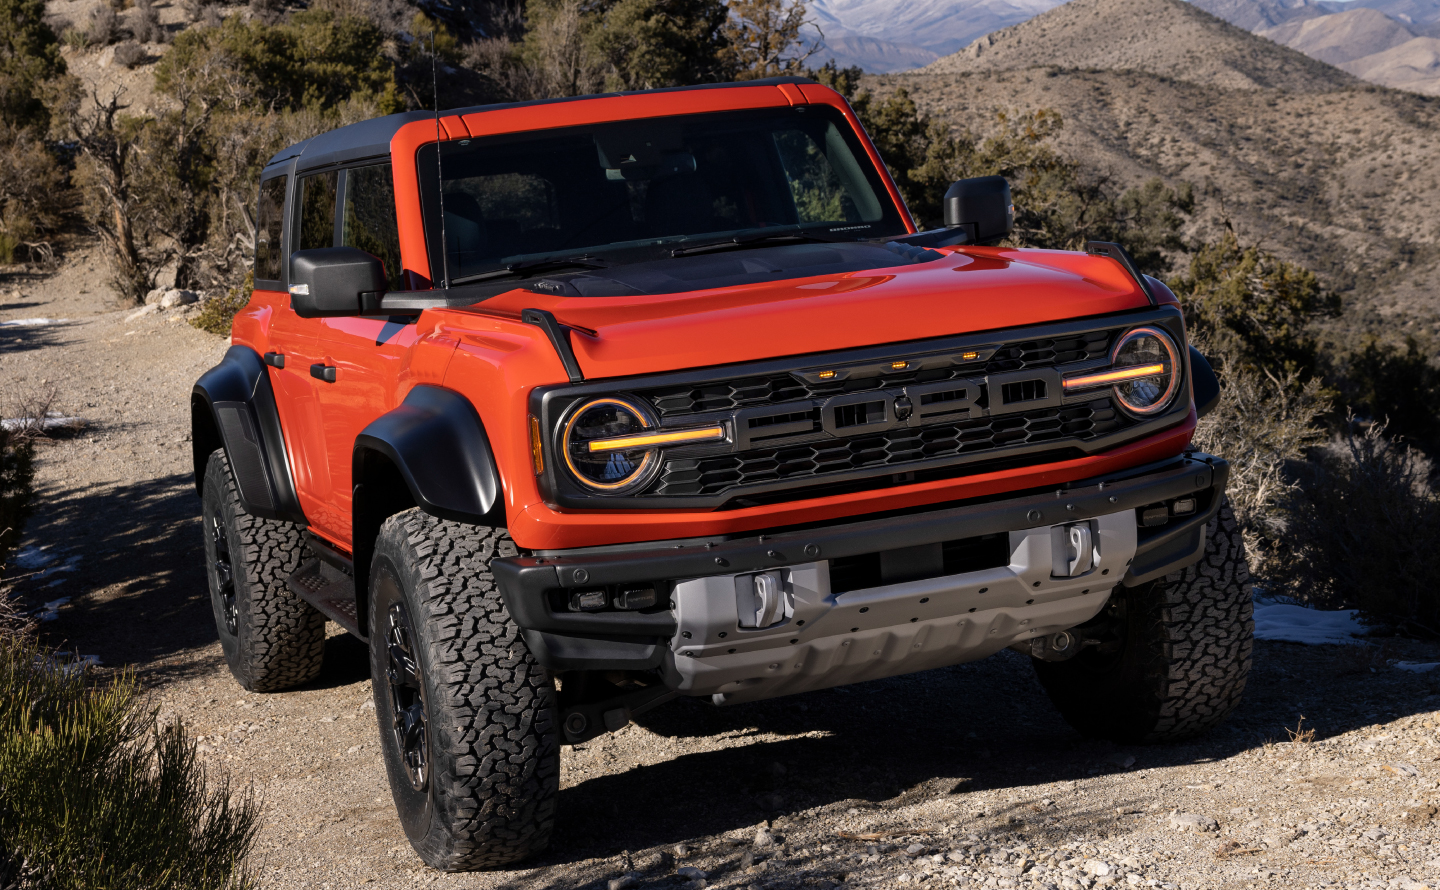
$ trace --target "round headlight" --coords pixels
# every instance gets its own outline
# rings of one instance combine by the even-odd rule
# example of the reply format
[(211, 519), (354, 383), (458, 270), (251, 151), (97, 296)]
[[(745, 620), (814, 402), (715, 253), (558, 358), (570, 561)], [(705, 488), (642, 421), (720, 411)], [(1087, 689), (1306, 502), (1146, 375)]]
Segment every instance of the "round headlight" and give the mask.
[(1178, 350), (1170, 336), (1157, 328), (1145, 327), (1128, 331), (1117, 343), (1112, 356), (1112, 367), (1116, 371), (1145, 369), (1152, 372), (1124, 380), (1116, 384), (1113, 389), (1116, 399), (1126, 411), (1136, 415), (1145, 416), (1160, 413), (1172, 403), (1179, 387), (1181, 368)]
[(654, 447), (592, 449), (591, 442), (598, 440), (608, 440), (640, 433), (655, 426), (655, 422), (648, 409), (634, 402), (613, 398), (602, 398), (590, 401), (574, 411), (564, 427), (562, 449), (569, 469), (582, 484), (599, 491), (616, 491), (637, 485), (648, 478), (657, 456)]

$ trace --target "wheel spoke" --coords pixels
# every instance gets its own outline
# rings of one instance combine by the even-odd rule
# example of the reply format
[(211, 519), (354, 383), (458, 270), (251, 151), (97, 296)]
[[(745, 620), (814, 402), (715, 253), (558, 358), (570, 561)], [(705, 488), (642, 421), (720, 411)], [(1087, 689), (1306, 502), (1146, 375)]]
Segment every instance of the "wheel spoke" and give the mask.
[(413, 650), (407, 610), (398, 602), (389, 609), (390, 626), (385, 636), (386, 675), (390, 698), (393, 737), (413, 788), (420, 791), (427, 786), (428, 760), (424, 687), (422, 670)]

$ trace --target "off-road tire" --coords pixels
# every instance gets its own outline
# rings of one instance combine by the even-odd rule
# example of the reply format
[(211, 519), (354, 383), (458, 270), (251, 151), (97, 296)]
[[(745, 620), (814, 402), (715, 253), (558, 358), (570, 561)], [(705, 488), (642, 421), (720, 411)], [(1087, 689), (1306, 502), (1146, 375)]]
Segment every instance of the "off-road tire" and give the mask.
[(1225, 719), (1240, 703), (1251, 665), (1254, 627), (1252, 593), (1240, 530), (1228, 503), (1223, 503), (1208, 525), (1205, 554), (1196, 564), (1155, 581), (1132, 588), (1118, 587), (1111, 596), (1123, 598), (1122, 648), (1114, 655), (1086, 652), (1065, 662), (1033, 661), (1040, 682), (1067, 722), (1084, 735), (1128, 743), (1176, 742), (1210, 730)]
[[(444, 521), (414, 509), (389, 517), (378, 534), (371, 571), (369, 617), (373, 685), (384, 758), (397, 811), (412, 846), (427, 865), (447, 872), (504, 866), (525, 858), (547, 847), (553, 823), (561, 769), (556, 694), (551, 676), (533, 657), (504, 604), (489, 568), (491, 558), (517, 554), (507, 530)], [(397, 735), (388, 670), (395, 603), (401, 602), (419, 675), (416, 681), (425, 714), (426, 777), (422, 788), (415, 788)]]
[[(218, 449), (209, 456), (204, 480), (202, 514), (207, 576), (213, 613), (227, 664), (241, 687), (254, 692), (272, 692), (302, 684), (316, 677), (321, 670), (325, 637), (325, 616), (289, 591), (285, 581), (302, 563), (306, 550), (301, 527), (293, 523), (264, 519), (248, 513), (242, 504), (224, 450)], [(233, 584), (234, 632), (227, 621), (226, 596), (217, 558), (223, 551)]]

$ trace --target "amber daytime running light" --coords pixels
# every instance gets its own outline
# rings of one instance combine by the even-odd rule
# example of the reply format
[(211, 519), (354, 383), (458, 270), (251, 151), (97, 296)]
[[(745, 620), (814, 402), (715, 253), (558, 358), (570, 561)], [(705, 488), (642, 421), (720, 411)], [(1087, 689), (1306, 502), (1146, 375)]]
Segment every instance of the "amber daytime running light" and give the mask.
[(1172, 403), (1179, 388), (1180, 356), (1173, 340), (1166, 332), (1154, 327), (1143, 327), (1130, 330), (1118, 340), (1112, 353), (1111, 368), (1065, 379), (1063, 385), (1066, 392), (1110, 385), (1116, 400), (1125, 411), (1133, 415), (1147, 416), (1159, 413)]
[(590, 400), (572, 412), (563, 427), (561, 449), (566, 465), (578, 482), (596, 491), (617, 493), (643, 486), (659, 469), (659, 449), (665, 445), (724, 440), (726, 433), (722, 425), (676, 430), (661, 430), (651, 410), (643, 401), (608, 397)]

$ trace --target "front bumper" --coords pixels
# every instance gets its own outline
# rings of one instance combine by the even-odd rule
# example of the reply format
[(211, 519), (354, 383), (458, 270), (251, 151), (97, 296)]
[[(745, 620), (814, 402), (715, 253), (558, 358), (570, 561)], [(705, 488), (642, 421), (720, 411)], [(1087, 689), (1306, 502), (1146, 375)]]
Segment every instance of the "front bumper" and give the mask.
[[(1058, 630), (1081, 623), (1097, 612), (1113, 583), (1140, 584), (1190, 565), (1203, 554), (1205, 525), (1219, 508), (1229, 468), (1225, 461), (1204, 454), (1191, 454), (1067, 485), (1062, 488), (831, 525), (722, 539), (688, 540), (495, 559), (491, 566), (508, 608), (538, 660), (551, 670), (661, 670), (668, 686), (692, 694), (724, 694), (728, 702), (749, 699), (740, 688), (724, 688), (739, 679), (753, 679), (753, 661), (767, 672), (772, 662), (807, 675), (835, 676), (826, 686), (923, 669), (981, 657), (1045, 628)], [(1081, 579), (1051, 579), (1049, 565), (1029, 567), (1012, 558), (1010, 566), (846, 592), (836, 597), (817, 578), (832, 560), (1009, 532), (1013, 553), (1031, 546), (1022, 542), (1054, 525), (1092, 519), (1115, 531), (1118, 516), (1134, 516), (1137, 509), (1189, 495), (1198, 499), (1196, 513), (1155, 528), (1134, 528), (1133, 554), (1118, 566), (1102, 551), (1103, 564)], [(685, 604), (724, 600), (727, 595), (698, 593), (738, 573), (779, 569), (818, 575), (805, 597), (836, 617), (806, 622), (805, 632), (770, 636), (804, 642), (812, 660), (776, 661), (763, 645), (723, 646), (683, 624), (694, 611)], [(569, 612), (555, 607), (573, 590), (650, 583), (671, 596), (672, 609), (652, 612)], [(838, 659), (844, 636), (855, 637), (845, 651), (859, 651), (860, 633), (870, 654), (884, 637), (877, 665), (850, 670)], [(866, 597), (884, 602), (886, 619), (840, 628), (847, 610)], [(985, 614), (966, 597), (977, 596), (986, 573), (1007, 573), (1014, 589), (1003, 598), (986, 593)], [(907, 605), (928, 596), (936, 610), (929, 614), (907, 614)], [(714, 633), (734, 617), (721, 615), (702, 629)], [(914, 635), (923, 626), (949, 629), (929, 631), (922, 641)], [(677, 659), (706, 665), (680, 669)], [(1117, 555), (1126, 549), (1117, 543), (1108, 549)]]

